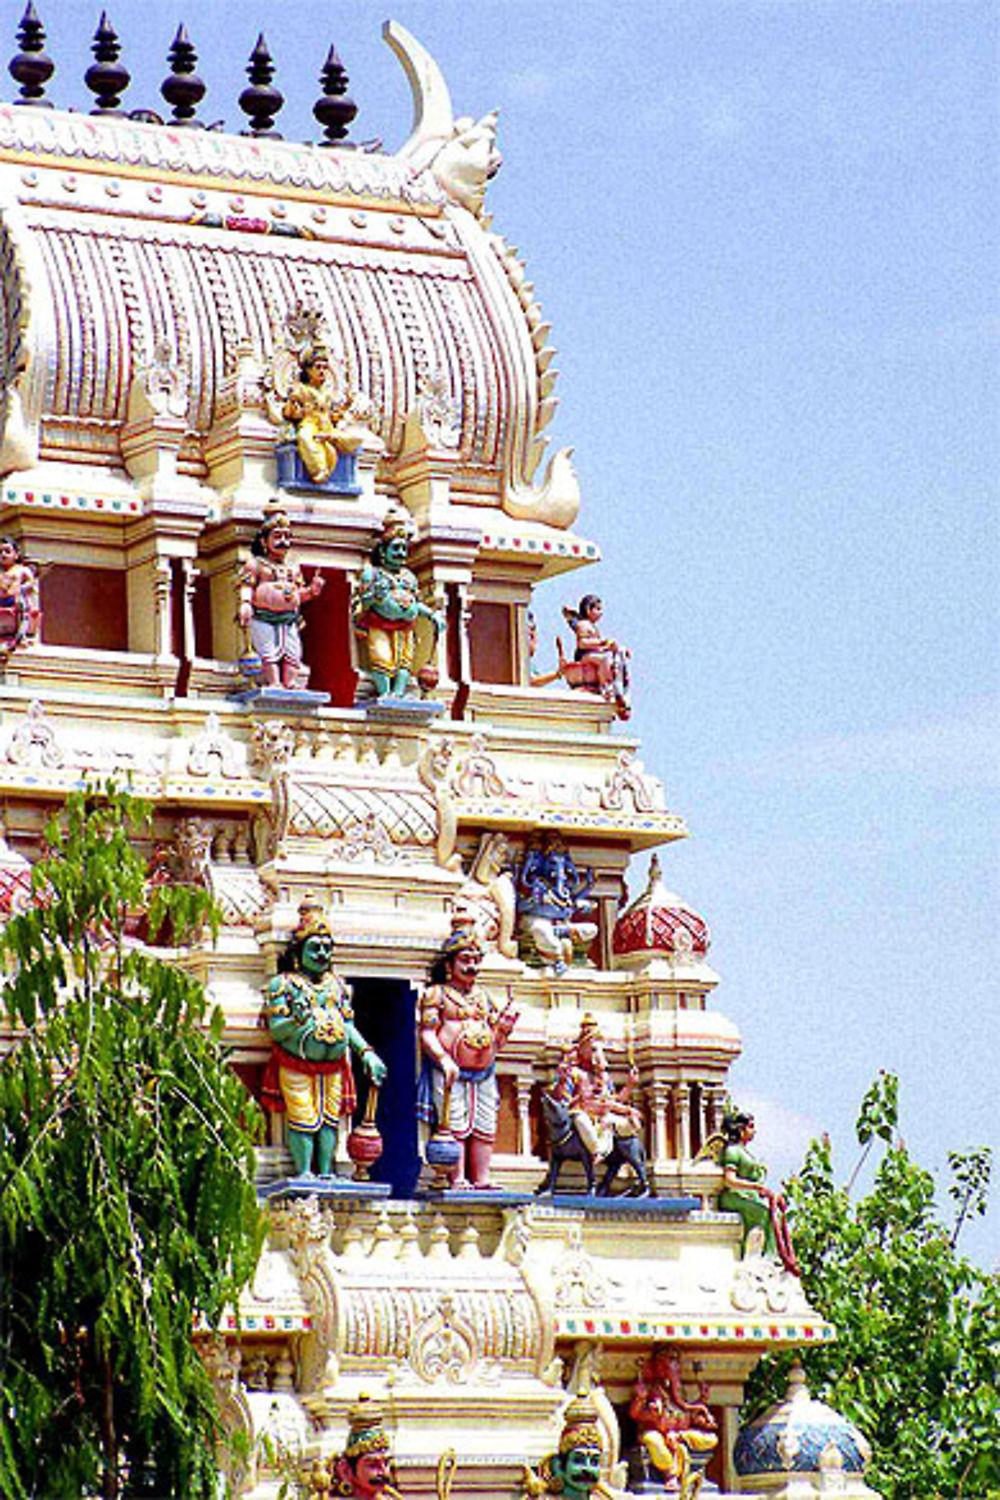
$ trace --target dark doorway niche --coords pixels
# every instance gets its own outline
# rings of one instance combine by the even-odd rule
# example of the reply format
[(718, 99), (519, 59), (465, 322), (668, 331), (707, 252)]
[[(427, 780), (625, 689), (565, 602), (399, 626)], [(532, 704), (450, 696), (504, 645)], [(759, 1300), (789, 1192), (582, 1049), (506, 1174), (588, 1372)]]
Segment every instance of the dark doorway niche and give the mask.
[[(415, 992), (408, 981), (395, 979), (351, 978), (356, 1027), (387, 1066), (387, 1076), (379, 1097), (376, 1124), (383, 1140), (383, 1155), (371, 1170), (372, 1181), (390, 1182), (394, 1197), (412, 1197), (421, 1166), (417, 1142), (416, 1093), (417, 1054)], [(359, 1119), (367, 1098), (368, 1084), (357, 1067)]]

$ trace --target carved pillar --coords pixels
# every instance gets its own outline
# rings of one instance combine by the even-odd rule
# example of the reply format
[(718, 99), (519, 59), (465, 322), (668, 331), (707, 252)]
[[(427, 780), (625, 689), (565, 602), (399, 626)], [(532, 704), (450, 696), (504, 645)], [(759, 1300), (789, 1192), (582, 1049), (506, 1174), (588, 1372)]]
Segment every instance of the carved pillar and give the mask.
[(468, 590), (466, 584), (458, 584), (455, 591), (455, 603), (458, 613), (458, 681), (468, 683), (471, 679), (471, 653), (469, 641), (470, 613)]
[(665, 1161), (669, 1156), (669, 1146), (667, 1126), (667, 1111), (669, 1096), (669, 1086), (663, 1083), (656, 1082), (649, 1085), (648, 1092), (652, 1117), (652, 1141), (654, 1162)]
[(721, 1128), (723, 1089), (719, 1084), (704, 1085), (705, 1105), (705, 1136), (718, 1132)]
[(172, 575), (171, 558), (158, 555), (152, 562), (154, 602), (154, 651), (157, 656), (173, 655), (172, 626)]
[(687, 1083), (675, 1083), (672, 1090), (674, 1114), (676, 1125), (676, 1145), (678, 1158), (683, 1162), (689, 1161), (691, 1156), (690, 1088)]
[(529, 1076), (517, 1075), (515, 1079), (518, 1132), (518, 1154), (525, 1159), (531, 1156), (530, 1099), (531, 1097), (531, 1080)]
[(188, 660), (193, 659), (197, 653), (194, 618), (194, 600), (197, 581), (197, 569), (193, 559), (183, 558), (180, 562), (182, 585), (181, 636), (179, 647), (181, 656)]

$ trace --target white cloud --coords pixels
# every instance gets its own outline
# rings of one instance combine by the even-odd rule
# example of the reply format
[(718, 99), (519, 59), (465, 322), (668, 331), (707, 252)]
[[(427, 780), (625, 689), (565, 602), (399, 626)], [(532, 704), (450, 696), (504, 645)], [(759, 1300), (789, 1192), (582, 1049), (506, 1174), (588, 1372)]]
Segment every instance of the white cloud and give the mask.
[(791, 1110), (780, 1101), (750, 1090), (738, 1089), (733, 1101), (739, 1109), (755, 1116), (756, 1133), (752, 1148), (755, 1155), (768, 1166), (768, 1181), (775, 1188), (801, 1167), (806, 1152), (812, 1140), (822, 1135), (822, 1128), (815, 1120)]
[(865, 776), (899, 776), (932, 788), (985, 787), (1000, 785), (1000, 703), (987, 699), (952, 717), (851, 735), (833, 736), (788, 745), (774, 753), (741, 767), (744, 773), (786, 781), (835, 782)]

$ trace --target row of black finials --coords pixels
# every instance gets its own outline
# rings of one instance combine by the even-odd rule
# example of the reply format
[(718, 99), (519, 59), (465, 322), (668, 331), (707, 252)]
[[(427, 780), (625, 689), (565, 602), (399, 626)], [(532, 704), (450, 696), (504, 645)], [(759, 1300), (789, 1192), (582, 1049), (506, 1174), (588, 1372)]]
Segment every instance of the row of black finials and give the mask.
[[(221, 122), (208, 127), (195, 116), (207, 87), (197, 72), (197, 55), (184, 26), (180, 25), (166, 56), (170, 71), (159, 91), (173, 111), (168, 121), (150, 109), (123, 110), (120, 100), (132, 77), (120, 59), (120, 41), (106, 13), (102, 13), (91, 45), (95, 61), (87, 70), (84, 81), (97, 100), (90, 114), (103, 117), (125, 117), (147, 123), (198, 128), (221, 128)], [(45, 50), (45, 31), (32, 0), (28, 1), (16, 35), (21, 50), (9, 62), (9, 72), (21, 90), (15, 104), (46, 108), (53, 106), (44, 93), (56, 66)], [(250, 128), (240, 133), (257, 138), (282, 139), (273, 122), (285, 102), (282, 93), (272, 84), (275, 68), (263, 33), (259, 36), (246, 69), (250, 83), (239, 96), (239, 107), (248, 118)], [(331, 46), (319, 80), (323, 92), (313, 107), (313, 115), (324, 129), (323, 147), (341, 144), (357, 112), (357, 106), (347, 93), (348, 76), (335, 48)]]

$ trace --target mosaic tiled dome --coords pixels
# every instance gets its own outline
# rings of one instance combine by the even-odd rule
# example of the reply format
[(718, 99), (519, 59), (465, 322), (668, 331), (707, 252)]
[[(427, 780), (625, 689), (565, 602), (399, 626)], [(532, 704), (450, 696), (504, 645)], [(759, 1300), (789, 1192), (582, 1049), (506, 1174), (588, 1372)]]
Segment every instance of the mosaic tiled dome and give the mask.
[(801, 1366), (795, 1366), (791, 1373), (786, 1397), (740, 1431), (733, 1454), (736, 1471), (741, 1477), (792, 1472), (818, 1473), (822, 1468), (835, 1466), (847, 1474), (862, 1474), (871, 1451), (859, 1431), (831, 1407), (810, 1397)]
[(651, 861), (647, 888), (619, 917), (613, 933), (613, 951), (615, 955), (639, 953), (658, 953), (671, 956), (689, 956), (703, 959), (712, 941), (708, 924), (677, 895), (667, 890), (661, 881), (659, 860), (655, 855)]

